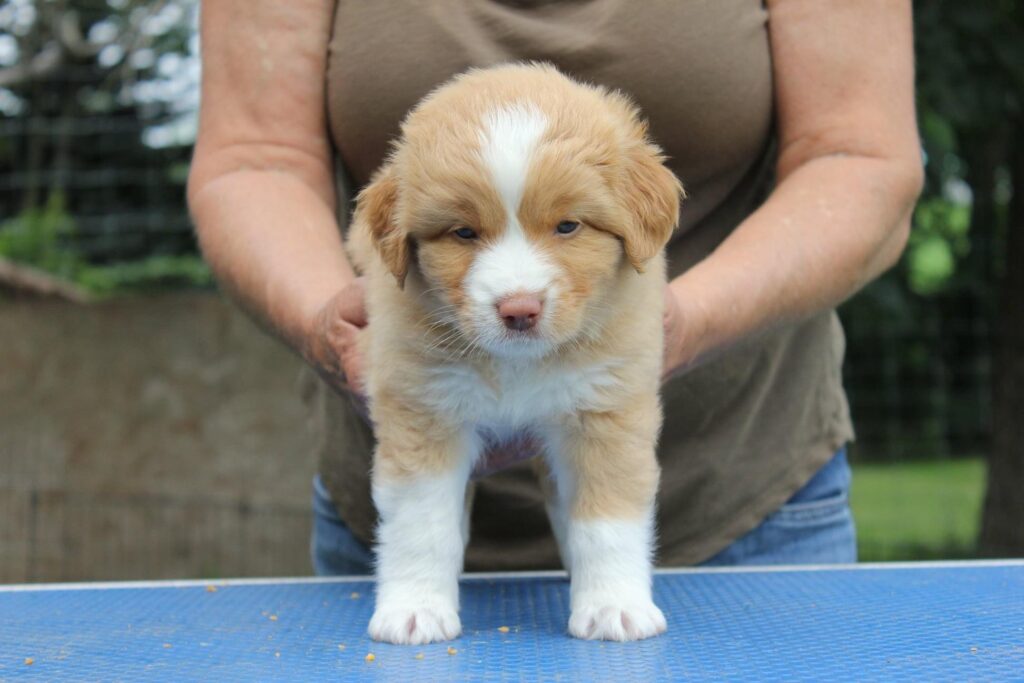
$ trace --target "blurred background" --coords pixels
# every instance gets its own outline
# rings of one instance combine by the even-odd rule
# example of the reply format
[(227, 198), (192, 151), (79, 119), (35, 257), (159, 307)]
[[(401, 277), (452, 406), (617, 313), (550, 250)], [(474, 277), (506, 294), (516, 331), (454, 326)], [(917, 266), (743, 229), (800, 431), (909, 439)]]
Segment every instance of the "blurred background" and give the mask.
[[(309, 484), (315, 464), (300, 362), (221, 299), (197, 251), (183, 197), (196, 121), (199, 71), (195, 0), (8, 0), (0, 6), (0, 582), (308, 574)], [(853, 501), (863, 561), (1024, 555), (1024, 209), (1024, 8), (1014, 0), (973, 2), (915, 1), (919, 116), (928, 177), (908, 247), (899, 265), (840, 309), (849, 339), (845, 376), (859, 438), (850, 451), (854, 469)]]

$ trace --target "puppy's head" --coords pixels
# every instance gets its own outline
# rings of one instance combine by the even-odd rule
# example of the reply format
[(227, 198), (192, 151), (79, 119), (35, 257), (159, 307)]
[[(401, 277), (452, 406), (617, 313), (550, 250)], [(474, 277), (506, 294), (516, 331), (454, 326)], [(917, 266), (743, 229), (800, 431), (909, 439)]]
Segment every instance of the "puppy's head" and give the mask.
[(403, 122), (402, 136), (390, 158), (358, 198), (353, 229), (367, 236), (400, 286), (416, 280), (415, 294), (437, 315), (460, 330), (465, 339), (497, 356), (537, 357), (580, 336), (624, 268), (639, 272), (662, 250), (676, 224), (682, 187), (665, 165), (659, 149), (646, 138), (646, 128), (634, 106), (623, 95), (573, 82), (550, 67), (515, 65), (464, 74), (425, 98)]

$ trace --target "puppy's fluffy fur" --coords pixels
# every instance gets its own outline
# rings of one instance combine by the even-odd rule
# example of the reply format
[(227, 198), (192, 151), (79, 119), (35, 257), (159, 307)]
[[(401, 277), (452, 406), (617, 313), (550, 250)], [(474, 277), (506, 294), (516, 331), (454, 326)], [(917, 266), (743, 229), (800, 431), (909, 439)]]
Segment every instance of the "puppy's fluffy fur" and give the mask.
[(549, 513), (571, 581), (570, 633), (576, 637), (627, 640), (653, 636), (667, 628), (664, 617), (650, 599), (653, 508), (659, 473), (654, 451), (661, 420), (658, 392), (662, 358), (663, 248), (676, 224), (682, 187), (665, 165), (635, 107), (621, 94), (574, 82), (547, 65), (512, 65), (465, 73), (430, 94), (408, 115), (392, 154), (357, 199), (349, 250), (368, 277), (367, 384), (377, 441), (372, 490), (380, 518), (377, 543), (377, 604), (368, 630), (374, 639), (397, 643), (423, 643), (458, 636), (458, 579), (467, 539), (467, 477), (485, 445), (530, 432), (541, 445)]

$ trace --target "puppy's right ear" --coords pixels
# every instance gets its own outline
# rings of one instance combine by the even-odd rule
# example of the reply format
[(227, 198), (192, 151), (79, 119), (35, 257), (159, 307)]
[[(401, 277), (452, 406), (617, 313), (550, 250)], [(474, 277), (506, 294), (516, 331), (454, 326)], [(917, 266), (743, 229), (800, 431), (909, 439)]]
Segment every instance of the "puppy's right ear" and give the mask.
[(410, 254), (409, 235), (396, 223), (395, 208), (398, 196), (398, 183), (392, 164), (389, 163), (376, 172), (370, 183), (358, 194), (353, 219), (353, 229), (357, 240), (368, 238), (380, 256), (384, 264), (396, 279), (400, 288), (404, 287), (404, 282), (408, 271)]

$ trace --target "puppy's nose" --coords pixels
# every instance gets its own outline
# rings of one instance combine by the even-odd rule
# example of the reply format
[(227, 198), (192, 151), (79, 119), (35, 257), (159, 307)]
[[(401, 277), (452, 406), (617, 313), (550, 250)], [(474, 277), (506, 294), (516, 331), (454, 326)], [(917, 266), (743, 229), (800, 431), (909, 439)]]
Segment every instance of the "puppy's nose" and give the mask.
[(529, 330), (537, 324), (543, 305), (539, 296), (530, 294), (515, 294), (500, 301), (497, 305), (498, 313), (509, 330), (521, 331)]

